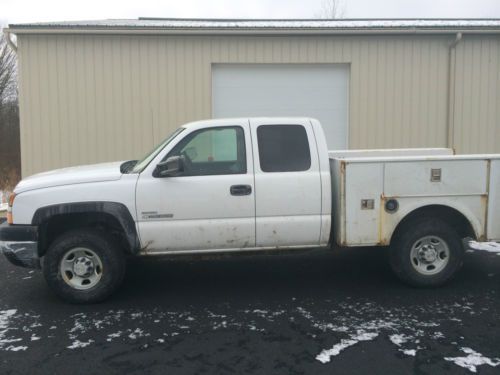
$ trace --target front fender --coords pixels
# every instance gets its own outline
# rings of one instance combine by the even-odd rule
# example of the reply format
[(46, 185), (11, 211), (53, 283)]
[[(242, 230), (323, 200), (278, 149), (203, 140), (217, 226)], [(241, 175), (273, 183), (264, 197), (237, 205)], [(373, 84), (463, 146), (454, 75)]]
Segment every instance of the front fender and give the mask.
[(93, 202), (81, 202), (57, 204), (43, 207), (37, 209), (32, 219), (31, 225), (38, 226), (55, 216), (59, 215), (70, 214), (99, 213), (104, 213), (113, 216), (121, 226), (124, 232), (131, 252), (136, 253), (139, 251), (140, 245), (138, 234), (136, 228), (135, 222), (128, 208), (122, 203), (103, 201), (97, 201)]

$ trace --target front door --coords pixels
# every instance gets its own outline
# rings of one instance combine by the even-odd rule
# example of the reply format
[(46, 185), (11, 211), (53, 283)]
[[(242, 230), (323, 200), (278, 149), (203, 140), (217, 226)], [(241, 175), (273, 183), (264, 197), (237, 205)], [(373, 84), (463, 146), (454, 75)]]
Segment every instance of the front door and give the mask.
[(177, 177), (154, 178), (150, 169), (142, 173), (138, 181), (136, 200), (139, 232), (142, 245), (146, 252), (157, 252), (191, 250), (235, 249), (255, 246), (255, 194), (250, 134), (248, 121), (233, 121), (221, 120), (221, 127), (199, 128), (187, 128), (182, 134), (184, 135), (163, 158), (163, 161), (172, 156), (181, 156), (184, 161), (184, 171)]

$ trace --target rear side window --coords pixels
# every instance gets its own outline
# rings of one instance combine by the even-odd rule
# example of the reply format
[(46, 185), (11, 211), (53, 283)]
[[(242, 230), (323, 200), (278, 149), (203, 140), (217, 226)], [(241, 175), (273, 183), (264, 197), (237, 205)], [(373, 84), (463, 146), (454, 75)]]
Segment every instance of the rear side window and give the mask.
[(265, 172), (282, 172), (305, 171), (310, 169), (311, 165), (311, 159), (308, 139), (306, 131), (304, 127), (300, 125), (262, 125), (257, 128), (258, 145), (261, 170)]

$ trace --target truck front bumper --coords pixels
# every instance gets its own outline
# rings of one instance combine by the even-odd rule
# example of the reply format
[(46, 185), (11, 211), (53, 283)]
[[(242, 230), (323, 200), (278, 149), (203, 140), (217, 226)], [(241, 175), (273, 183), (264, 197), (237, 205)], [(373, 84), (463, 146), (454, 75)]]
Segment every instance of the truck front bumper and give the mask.
[(3, 253), (10, 262), (17, 266), (28, 268), (40, 268), (40, 260), (38, 256), (38, 229), (36, 226), (24, 225), (9, 225), (5, 222), (0, 225), (0, 253)]

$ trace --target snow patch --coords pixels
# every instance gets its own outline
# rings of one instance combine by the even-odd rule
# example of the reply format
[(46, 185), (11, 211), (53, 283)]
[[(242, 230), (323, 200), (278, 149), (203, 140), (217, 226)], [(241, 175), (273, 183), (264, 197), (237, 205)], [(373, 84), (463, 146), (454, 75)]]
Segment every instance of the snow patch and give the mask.
[[(2, 348), (6, 345), (5, 344), (17, 341), (19, 341), (22, 339), (8, 339), (7, 340), (6, 335), (9, 330), (9, 323), (11, 318), (17, 313), (17, 309), (11, 309), (7, 310), (1, 310), (0, 313), (0, 349), (4, 349)], [(10, 346), (5, 350), (12, 350)]]
[(437, 340), (435, 339), (440, 339), (445, 337), (443, 333), (439, 331), (437, 331), (432, 334), (431, 338)]
[(483, 251), (492, 253), (496, 253), (500, 256), (500, 243), (492, 242), (483, 242), (469, 241), (469, 249), (477, 251)]
[(389, 337), (390, 341), (394, 344), (398, 346), (400, 346), (408, 341), (413, 338), (413, 337), (402, 334), (394, 334), (390, 336)]
[(317, 360), (323, 363), (327, 363), (330, 362), (332, 356), (337, 356), (342, 351), (349, 347), (353, 346), (362, 341), (370, 341), (375, 339), (379, 334), (376, 332), (359, 332), (355, 335), (351, 335), (349, 339), (342, 339), (341, 342), (335, 345), (330, 349), (324, 350), (319, 354), (316, 357)]
[(15, 352), (20, 351), (24, 351), (28, 349), (28, 347), (26, 346), (16, 346), (18, 347), (12, 346), (8, 346), (8, 347), (4, 349), (7, 351), (11, 351)]
[(110, 342), (115, 338), (119, 338), (122, 334), (122, 331), (118, 331), (118, 332), (110, 334), (108, 334), (108, 336), (107, 341)]
[(405, 349), (407, 350), (400, 349), (400, 351), (402, 351), (405, 355), (412, 356), (416, 356), (416, 349)]
[(134, 331), (132, 332), (127, 336), (131, 339), (135, 339), (134, 340), (138, 338), (150, 336), (150, 334), (144, 332), (142, 329), (138, 328)]
[(83, 342), (79, 340), (75, 340), (70, 346), (67, 346), (68, 349), (71, 349), (84, 348), (88, 346), (95, 341), (91, 339), (89, 341)]
[(468, 356), (458, 357), (445, 357), (444, 360), (453, 362), (459, 366), (467, 369), (474, 373), (478, 372), (477, 371), (477, 366), (486, 365), (490, 366), (495, 367), (500, 365), (500, 359), (491, 359), (486, 357), (470, 348), (465, 347), (460, 349)]

